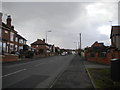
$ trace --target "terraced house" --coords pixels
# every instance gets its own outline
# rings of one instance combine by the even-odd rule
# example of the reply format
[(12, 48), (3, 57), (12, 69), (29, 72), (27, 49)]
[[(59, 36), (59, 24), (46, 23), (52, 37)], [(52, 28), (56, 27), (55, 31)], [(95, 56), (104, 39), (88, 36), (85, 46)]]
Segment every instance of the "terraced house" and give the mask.
[[(2, 47), (1, 50), (2, 54), (6, 53), (17, 52), (19, 52), (22, 48), (23, 50), (23, 46), (27, 44), (26, 43), (27, 40), (20, 35), (19, 35), (17, 31), (15, 30), (13, 25), (11, 25), (12, 19), (10, 15), (8, 17), (7, 15), (6, 24), (5, 23), (1, 22), (0, 27), (1, 27), (0, 31), (1, 35), (1, 42), (0, 46)], [(0, 16), (2, 22), (2, 20), (2, 13), (0, 13)]]

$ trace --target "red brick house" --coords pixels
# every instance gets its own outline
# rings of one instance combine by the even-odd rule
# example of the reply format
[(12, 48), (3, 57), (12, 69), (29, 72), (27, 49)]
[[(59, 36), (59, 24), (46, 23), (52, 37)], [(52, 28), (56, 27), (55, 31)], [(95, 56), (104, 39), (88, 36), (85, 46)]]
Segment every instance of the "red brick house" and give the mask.
[(42, 39), (37, 39), (37, 41), (36, 41), (32, 43), (31, 42), (31, 47), (35, 49), (36, 56), (37, 54), (46, 55), (47, 53), (48, 45), (49, 44), (45, 43), (45, 39), (41, 40)]
[(31, 45), (31, 47), (35, 49), (36, 56), (37, 55), (45, 55), (43, 56), (49, 55), (53, 55), (55, 52), (55, 47), (56, 46), (45, 43), (45, 39), (41, 40), (42, 39), (37, 39), (37, 41), (33, 42)]
[[(112, 26), (110, 38), (111, 40), (111, 46), (110, 47), (106, 47), (106, 49), (104, 48), (103, 43), (100, 43), (96, 42), (90, 47), (85, 49), (85, 56), (86, 60), (93, 61), (105, 64), (110, 64), (111, 63), (111, 59), (118, 58), (116, 59), (120, 59), (120, 26)], [(96, 52), (95, 48), (97, 48), (97, 52)], [(98, 48), (99, 46), (99, 50)]]
[(14, 28), (15, 27), (11, 25), (11, 20), (12, 22), (11, 16), (8, 16), (6, 20), (6, 24), (2, 22), (2, 27), (1, 25), (2, 29), (1, 28), (2, 32), (1, 30), (2, 36), (2, 52), (5, 53), (11, 53), (13, 51), (20, 51), (18, 50), (23, 49), (23, 45), (25, 45), (27, 40), (20, 35), (18, 33)]
[(91, 47), (86, 48), (85, 51), (85, 56), (86, 60), (91, 61), (92, 61), (105, 64), (110, 64), (110, 59), (109, 59), (111, 55), (108, 51), (108, 46), (105, 46), (104, 43), (99, 43), (96, 41), (95, 43), (91, 45)]
[[(6, 25), (3, 21), (2, 23), (2, 13), (0, 13), (0, 21), (1, 19), (0, 28), (0, 45), (1, 49), (0, 50), (0, 54), (4, 55), (6, 61), (6, 59), (5, 55), (8, 55), (10, 57), (12, 56), (8, 54), (12, 53), (10, 52), (16, 52), (17, 50), (17, 52), (21, 50), (19, 49), (23, 49), (23, 46), (27, 44), (26, 43), (27, 40), (20, 35), (19, 35), (17, 31), (15, 30), (13, 25), (11, 25), (12, 19), (10, 15), (8, 16), (6, 20)], [(15, 59), (16, 61), (16, 58)]]

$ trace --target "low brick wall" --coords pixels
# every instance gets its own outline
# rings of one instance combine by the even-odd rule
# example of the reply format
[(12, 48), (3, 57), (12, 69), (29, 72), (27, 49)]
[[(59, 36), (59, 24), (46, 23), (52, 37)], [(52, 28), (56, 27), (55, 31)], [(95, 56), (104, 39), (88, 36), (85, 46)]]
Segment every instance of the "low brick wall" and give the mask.
[(0, 55), (0, 61), (4, 62), (8, 62), (17, 61), (18, 60), (18, 56), (16, 55), (8, 54), (6, 55)]
[(85, 58), (87, 59), (86, 60), (100, 63), (105, 64), (111, 64), (111, 60), (112, 58), (111, 53), (107, 53), (107, 56), (105, 57), (99, 57), (96, 53), (95, 57), (90, 57), (87, 53)]

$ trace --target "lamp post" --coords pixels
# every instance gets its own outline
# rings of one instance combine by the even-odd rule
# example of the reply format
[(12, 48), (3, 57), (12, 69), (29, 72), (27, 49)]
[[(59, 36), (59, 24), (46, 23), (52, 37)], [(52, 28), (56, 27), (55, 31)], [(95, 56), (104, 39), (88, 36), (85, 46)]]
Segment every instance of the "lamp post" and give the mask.
[(50, 30), (46, 31), (46, 44), (47, 42), (47, 34), (48, 32), (52, 32), (53, 31)]

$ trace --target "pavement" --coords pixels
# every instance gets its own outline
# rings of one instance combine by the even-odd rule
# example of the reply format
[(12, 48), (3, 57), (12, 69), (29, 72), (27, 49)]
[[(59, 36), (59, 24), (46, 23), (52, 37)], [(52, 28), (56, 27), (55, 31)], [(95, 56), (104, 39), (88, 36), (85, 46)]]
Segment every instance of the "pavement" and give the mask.
[(92, 89), (94, 90), (96, 88), (94, 83), (87, 69), (88, 68), (110, 68), (110, 65), (101, 64), (94, 62), (87, 61), (79, 56), (77, 55), (71, 62), (66, 70), (60, 75), (59, 76), (54, 82), (52, 86), (50, 87), (53, 88), (81, 88)]
[(51, 87), (52, 88), (87, 88), (92, 89), (94, 88), (92, 83), (86, 71), (86, 68), (85, 67), (83, 58), (82, 58), (78, 55), (76, 55), (70, 63), (66, 70), (56, 79)]

